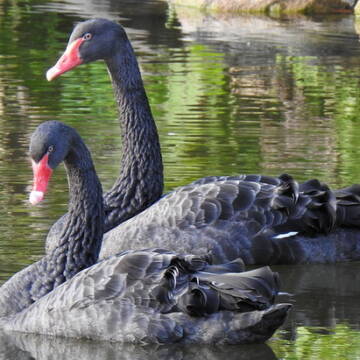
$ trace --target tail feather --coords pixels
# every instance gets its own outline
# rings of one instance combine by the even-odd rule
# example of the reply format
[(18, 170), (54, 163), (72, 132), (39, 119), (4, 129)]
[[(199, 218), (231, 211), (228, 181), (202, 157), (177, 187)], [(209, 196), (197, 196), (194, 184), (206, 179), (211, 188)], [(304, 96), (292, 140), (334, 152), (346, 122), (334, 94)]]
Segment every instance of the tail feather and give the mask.
[(341, 226), (358, 227), (360, 226), (360, 184), (356, 184), (349, 187), (337, 190), (335, 193), (337, 204), (337, 225)]
[[(217, 330), (217, 335), (219, 339), (218, 343), (229, 344), (238, 344), (261, 343), (269, 339), (274, 333), (285, 321), (288, 313), (292, 306), (291, 304), (276, 304), (265, 310), (259, 310), (242, 313), (234, 313), (224, 312), (220, 315), (224, 316), (229, 315), (233, 318), (228, 321), (221, 317), (220, 317), (216, 323), (212, 323), (212, 332)], [(203, 333), (203, 338), (207, 336), (208, 332), (203, 332), (199, 329), (198, 333), (201, 335)], [(209, 324), (204, 324), (204, 327), (208, 328)]]
[(319, 182), (316, 178), (303, 183), (299, 185), (299, 190), (303, 197), (306, 197), (310, 200), (306, 206), (306, 210), (301, 220), (303, 223), (303, 227), (302, 231), (309, 234), (321, 232), (327, 234), (334, 228), (336, 221), (336, 207), (337, 207), (335, 194), (329, 188), (326, 184)]
[(220, 274), (203, 271), (194, 273), (191, 285), (188, 289), (178, 300), (178, 307), (185, 312), (194, 316), (204, 316), (222, 310), (227, 310), (240, 312), (244, 312), (254, 310), (262, 310), (267, 308), (272, 305), (279, 290), (279, 279), (278, 274), (271, 271), (268, 266), (258, 269), (241, 273), (224, 273)]
[(271, 337), (275, 331), (284, 323), (289, 312), (293, 305), (286, 303), (280, 303), (282, 304), (277, 304), (264, 311), (260, 321), (254, 324), (253, 329), (254, 333), (262, 334), (265, 336)]
[(276, 191), (277, 195), (272, 201), (272, 208), (278, 210), (283, 209), (287, 214), (291, 214), (293, 212), (299, 197), (299, 185), (289, 174), (283, 174), (278, 177), (281, 181), (281, 184), (278, 186)]

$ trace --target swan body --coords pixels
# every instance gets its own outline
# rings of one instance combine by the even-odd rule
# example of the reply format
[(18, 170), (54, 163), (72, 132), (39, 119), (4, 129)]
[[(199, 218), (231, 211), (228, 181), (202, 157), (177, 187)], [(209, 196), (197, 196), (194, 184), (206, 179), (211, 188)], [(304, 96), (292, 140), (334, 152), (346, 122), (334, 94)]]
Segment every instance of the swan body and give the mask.
[(206, 259), (193, 256), (181, 256), (159, 249), (140, 251), (129, 251), (111, 257), (83, 271), (36, 302), (25, 310), (0, 322), (5, 330), (44, 334), (56, 336), (116, 341), (130, 343), (211, 343), (224, 344), (265, 342), (284, 321), (291, 305), (287, 304), (272, 305), (274, 298), (278, 291), (278, 277), (267, 267), (241, 273), (242, 263), (235, 262), (219, 266), (209, 265)]
[(34, 204), (44, 198), (53, 169), (63, 160), (68, 174), (70, 196), (66, 227), (63, 231), (56, 247), (39, 261), (16, 274), (0, 288), (0, 328), (7, 332), (12, 331), (56, 336), (138, 343), (241, 343), (262, 342), (268, 339), (278, 327), (282, 325), (290, 308), (290, 304), (273, 304), (279, 289), (278, 275), (266, 267), (243, 273), (243, 263), (240, 259), (224, 264), (212, 265), (209, 256), (182, 255), (159, 249), (129, 250), (97, 262), (104, 225), (104, 217), (101, 186), (92, 163), (89, 151), (75, 130), (57, 121), (50, 121), (38, 126), (31, 139), (30, 152), (34, 175), (34, 187), (30, 198)]
[[(360, 259), (360, 235), (359, 231), (360, 205), (360, 185), (334, 191), (314, 179), (300, 185), (289, 176), (271, 177), (255, 175), (215, 176), (201, 179), (187, 186), (181, 187), (166, 195), (133, 217), (118, 217), (118, 226), (107, 226), (100, 257), (106, 257), (127, 249), (141, 249), (145, 247), (158, 247), (201, 255), (210, 250), (216, 262), (229, 261), (241, 256), (247, 264), (299, 263), (332, 262)], [(104, 19), (91, 19), (77, 25), (72, 33), (66, 50), (55, 66), (48, 71), (47, 78), (51, 80), (81, 64), (103, 59), (106, 63), (110, 74), (119, 108), (120, 118), (126, 121), (129, 108), (133, 113), (132, 119), (136, 120), (139, 114), (141, 127), (152, 118), (135, 56), (123, 28), (114, 22)], [(57, 244), (48, 237), (48, 248)], [(114, 207), (120, 211), (122, 205), (118, 202)], [(127, 102), (128, 97), (138, 100)], [(148, 192), (145, 185), (141, 191)], [(141, 129), (133, 128), (141, 134)], [(128, 181), (133, 182), (130, 175)]]
[(191, 251), (195, 254), (211, 253), (215, 261), (224, 262), (240, 256), (246, 264), (311, 263), (325, 263), (360, 259), (360, 241), (358, 232), (353, 227), (359, 219), (358, 187), (351, 187), (334, 193), (318, 181), (309, 181), (299, 186), (292, 178), (284, 175), (278, 178), (249, 175), (241, 176), (203, 179), (186, 187), (182, 187), (167, 195), (142, 213), (105, 234), (100, 254), (100, 259), (129, 247), (136, 249), (145, 246), (160, 246), (185, 252)]

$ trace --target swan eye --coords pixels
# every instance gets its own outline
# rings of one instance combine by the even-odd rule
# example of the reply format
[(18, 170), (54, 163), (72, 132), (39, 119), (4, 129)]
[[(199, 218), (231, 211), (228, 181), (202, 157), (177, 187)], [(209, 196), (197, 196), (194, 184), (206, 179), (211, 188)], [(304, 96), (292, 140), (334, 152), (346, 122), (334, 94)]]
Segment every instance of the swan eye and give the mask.
[(83, 35), (83, 39), (86, 40), (90, 40), (92, 38), (92, 34), (90, 33), (86, 33)]
[(52, 153), (55, 149), (56, 148), (52, 145), (51, 144), (48, 148), (47, 152), (50, 153)]

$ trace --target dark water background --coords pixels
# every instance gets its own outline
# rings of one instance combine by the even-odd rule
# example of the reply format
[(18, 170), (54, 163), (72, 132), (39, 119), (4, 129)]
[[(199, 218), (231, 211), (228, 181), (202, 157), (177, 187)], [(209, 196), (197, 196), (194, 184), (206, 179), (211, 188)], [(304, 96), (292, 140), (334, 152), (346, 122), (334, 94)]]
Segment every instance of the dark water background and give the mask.
[[(30, 207), (27, 200), (32, 178), (27, 152), (29, 136), (36, 126), (45, 120), (57, 119), (76, 127), (90, 148), (104, 189), (109, 189), (118, 174), (121, 149), (117, 115), (110, 82), (104, 64), (100, 62), (79, 68), (51, 83), (45, 81), (44, 72), (54, 63), (64, 48), (74, 23), (85, 18), (100, 16), (116, 19), (125, 26), (141, 64), (145, 85), (159, 130), (165, 166), (165, 185), (167, 190), (207, 175), (226, 175), (244, 173), (258, 173), (278, 175), (286, 171), (300, 181), (316, 177), (336, 188), (360, 181), (360, 46), (356, 22), (353, 16), (272, 19), (267, 17), (241, 16), (204, 16), (193, 9), (175, 8), (162, 1), (118, 0), (84, 1), (0, 0), (0, 283), (43, 254), (45, 236), (50, 225), (66, 210), (67, 187), (64, 169), (58, 169), (52, 181), (46, 201), (39, 207)], [(182, 359), (187, 358), (228, 359), (360, 359), (360, 263), (331, 265), (281, 266), (273, 267), (280, 273), (284, 290), (294, 295), (283, 299), (294, 303), (295, 307), (287, 323), (266, 345), (214, 347), (139, 347), (73, 341), (30, 336), (0, 337), (0, 359), (7, 359), (126, 359)]]

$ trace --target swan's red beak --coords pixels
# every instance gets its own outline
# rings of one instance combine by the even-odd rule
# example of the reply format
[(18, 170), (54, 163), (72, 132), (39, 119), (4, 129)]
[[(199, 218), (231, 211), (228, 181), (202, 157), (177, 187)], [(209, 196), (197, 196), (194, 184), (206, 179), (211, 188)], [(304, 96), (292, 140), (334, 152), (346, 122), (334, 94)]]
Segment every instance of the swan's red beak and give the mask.
[(45, 154), (41, 160), (37, 163), (32, 159), (32, 164), (34, 180), (33, 189), (30, 194), (29, 200), (32, 205), (35, 205), (42, 201), (47, 188), (48, 183), (51, 177), (53, 170), (49, 167), (48, 162), (48, 154)]
[(80, 57), (79, 50), (80, 45), (82, 44), (84, 40), (83, 38), (79, 38), (70, 43), (67, 47), (63, 55), (59, 59), (55, 65), (47, 71), (46, 76), (47, 80), (50, 81), (54, 79), (64, 73), (70, 70), (83, 63), (83, 61)]

